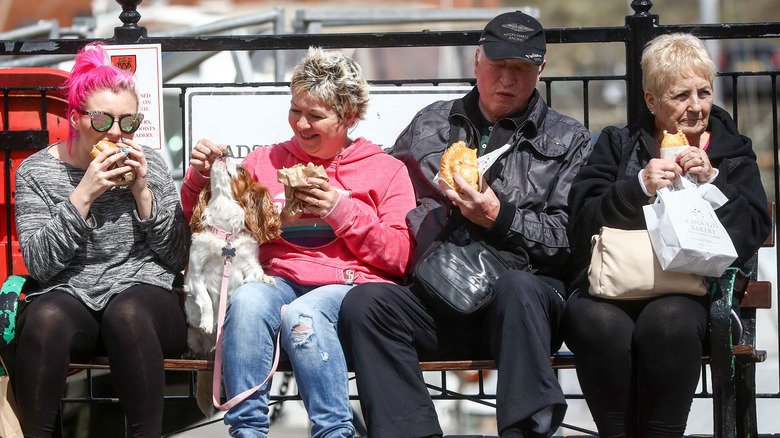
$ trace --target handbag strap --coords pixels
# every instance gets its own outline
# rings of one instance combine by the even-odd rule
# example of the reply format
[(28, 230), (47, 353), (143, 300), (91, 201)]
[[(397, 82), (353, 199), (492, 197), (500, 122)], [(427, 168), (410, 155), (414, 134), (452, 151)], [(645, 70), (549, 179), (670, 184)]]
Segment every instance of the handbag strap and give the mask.
[(457, 207), (453, 205), (449, 210), (447, 219), (445, 225), (435, 240), (438, 241), (444, 241), (449, 236), (462, 226), (469, 227), (469, 221), (465, 218)]

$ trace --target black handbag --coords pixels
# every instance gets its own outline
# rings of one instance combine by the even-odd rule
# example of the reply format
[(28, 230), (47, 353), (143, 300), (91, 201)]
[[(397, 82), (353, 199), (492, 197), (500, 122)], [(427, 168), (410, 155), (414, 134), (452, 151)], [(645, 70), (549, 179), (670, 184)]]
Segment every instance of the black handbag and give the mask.
[(475, 315), (492, 301), (494, 284), (498, 277), (509, 269), (528, 269), (527, 255), (523, 254), (519, 257), (515, 254), (508, 258), (489, 244), (484, 241), (484, 233), (459, 214), (459, 218), (452, 219), (416, 264), (413, 272), (416, 293), (431, 307), (442, 316), (462, 319)]

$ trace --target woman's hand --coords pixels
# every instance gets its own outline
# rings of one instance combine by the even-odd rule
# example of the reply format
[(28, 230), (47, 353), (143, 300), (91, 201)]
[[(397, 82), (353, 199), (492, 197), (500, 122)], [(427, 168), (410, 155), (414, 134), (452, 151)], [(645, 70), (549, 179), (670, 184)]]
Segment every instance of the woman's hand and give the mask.
[(117, 144), (120, 149), (118, 150), (126, 156), (121, 161), (119, 169), (124, 170), (117, 173), (120, 175), (134, 169), (135, 173), (135, 177), (132, 182), (127, 184), (131, 185), (131, 190), (135, 192), (147, 187), (147, 180), (148, 170), (146, 158), (142, 148), (139, 144), (132, 140), (126, 139), (122, 139)]
[(642, 180), (646, 188), (651, 194), (655, 194), (659, 188), (667, 188), (672, 185), (672, 181), (678, 177), (682, 170), (678, 164), (674, 160), (654, 158), (649, 161), (642, 174)]
[(136, 177), (130, 184), (130, 188), (136, 202), (137, 211), (141, 219), (145, 219), (151, 217), (152, 209), (152, 195), (147, 183), (148, 169), (148, 164), (142, 148), (139, 144), (132, 140), (127, 139), (123, 139), (117, 144), (126, 157), (123, 161), (124, 166), (120, 169), (125, 169), (123, 173), (129, 171), (128, 166), (135, 170)]
[[(93, 202), (108, 189), (121, 184), (112, 179), (133, 169), (129, 166), (123, 166), (122, 161), (127, 159), (127, 155), (123, 153), (117, 153), (119, 149), (111, 148), (103, 151), (91, 161), (78, 185), (74, 190), (70, 197), (71, 201), (85, 219)], [(116, 163), (119, 167), (109, 170)]]
[(296, 190), (295, 196), (303, 201), (307, 210), (313, 214), (322, 217), (330, 213), (339, 200), (340, 194), (337, 190), (324, 179), (316, 177), (310, 177), (306, 180), (309, 184), (309, 188), (300, 188)]
[(716, 172), (710, 163), (707, 155), (705, 151), (697, 147), (691, 146), (679, 153), (676, 159), (677, 162), (684, 172), (690, 173), (696, 176), (698, 183), (706, 183), (716, 176)]
[(209, 176), (211, 167), (216, 158), (221, 157), (228, 148), (223, 144), (217, 144), (205, 139), (200, 139), (192, 150), (191, 153), (190, 165), (196, 170), (204, 176)]

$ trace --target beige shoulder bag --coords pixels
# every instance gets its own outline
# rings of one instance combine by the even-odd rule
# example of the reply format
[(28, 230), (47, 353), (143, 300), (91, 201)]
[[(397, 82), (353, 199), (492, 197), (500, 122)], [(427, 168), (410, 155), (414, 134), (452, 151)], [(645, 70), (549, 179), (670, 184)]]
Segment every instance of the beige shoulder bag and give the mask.
[(687, 294), (701, 296), (706, 294), (704, 279), (701, 275), (664, 271), (661, 267), (653, 250), (647, 230), (624, 230), (606, 227), (602, 227), (599, 234), (594, 235), (591, 240), (592, 247), (591, 262), (588, 271), (588, 277), (590, 284), (589, 293), (594, 296), (611, 299), (629, 300), (644, 299), (666, 294)]

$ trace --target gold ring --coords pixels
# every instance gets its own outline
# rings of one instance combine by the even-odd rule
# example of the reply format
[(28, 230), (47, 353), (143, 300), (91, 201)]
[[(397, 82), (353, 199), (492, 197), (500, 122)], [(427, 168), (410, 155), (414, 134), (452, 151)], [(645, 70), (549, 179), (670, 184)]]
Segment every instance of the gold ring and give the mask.
[(700, 157), (701, 164), (702, 168), (704, 165), (704, 161), (702, 157)]

